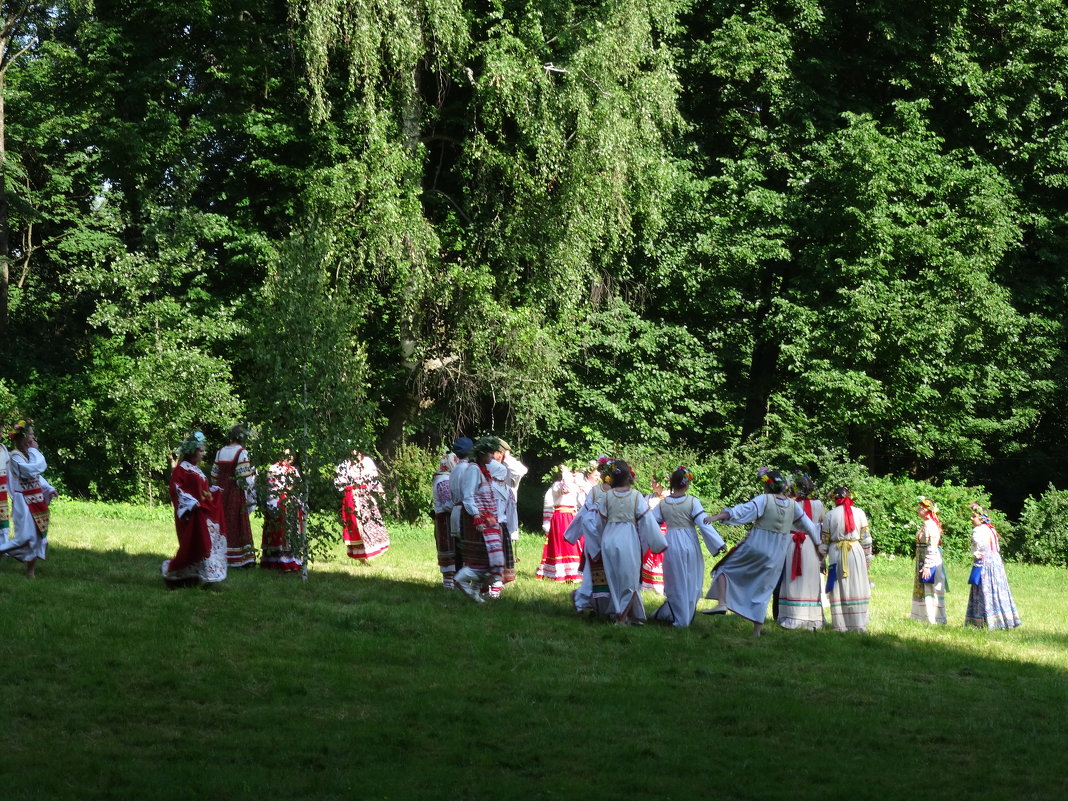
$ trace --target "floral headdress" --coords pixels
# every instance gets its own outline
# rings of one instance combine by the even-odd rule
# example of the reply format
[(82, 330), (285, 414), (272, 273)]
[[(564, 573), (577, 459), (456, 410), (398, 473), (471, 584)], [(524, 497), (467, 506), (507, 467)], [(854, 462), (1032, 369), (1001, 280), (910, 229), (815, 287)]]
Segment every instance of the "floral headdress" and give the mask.
[(485, 454), (496, 452), (502, 450), (500, 441), (496, 436), (490, 435), (482, 437), (476, 442), (471, 450), (472, 454), (476, 459)]
[(758, 477), (765, 485), (767, 492), (775, 493), (779, 493), (783, 492), (791, 486), (790, 479), (778, 471), (766, 466), (764, 466), (758, 469)]
[(601, 479), (603, 483), (609, 483), (611, 480), (611, 472), (613, 461), (609, 456), (601, 454), (596, 461), (596, 469), (601, 473)]
[(976, 502), (971, 502), (970, 508), (973, 514), (977, 515), (984, 524), (991, 525), (991, 519), (985, 509), (981, 505)]
[(20, 419), (7, 430), (7, 437), (9, 440), (13, 440), (27, 431), (33, 424), (33, 419)]
[(931, 499), (924, 496), (919, 496), (918, 500), (918, 504), (921, 510), (925, 513), (938, 514), (940, 508)]
[(683, 465), (679, 465), (673, 471), (669, 480), (673, 479), (677, 482), (680, 489), (685, 489), (690, 486), (694, 477), (692, 471)]

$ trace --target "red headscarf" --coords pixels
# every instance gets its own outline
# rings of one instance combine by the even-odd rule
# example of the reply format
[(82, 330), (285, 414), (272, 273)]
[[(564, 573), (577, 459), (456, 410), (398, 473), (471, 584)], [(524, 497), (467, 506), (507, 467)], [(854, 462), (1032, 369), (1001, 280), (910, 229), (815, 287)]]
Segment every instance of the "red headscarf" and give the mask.
[(844, 508), (843, 520), (846, 533), (851, 533), (855, 530), (856, 526), (852, 509), (853, 505), (853, 499), (847, 496), (846, 497), (836, 498), (835, 503), (836, 507), (840, 506)]

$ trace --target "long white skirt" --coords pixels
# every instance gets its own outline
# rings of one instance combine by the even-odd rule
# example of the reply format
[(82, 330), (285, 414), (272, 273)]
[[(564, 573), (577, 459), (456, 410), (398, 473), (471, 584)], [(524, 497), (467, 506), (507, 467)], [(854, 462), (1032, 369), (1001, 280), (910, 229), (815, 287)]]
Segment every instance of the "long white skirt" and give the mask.
[(855, 541), (848, 549), (847, 570), (843, 569), (841, 544), (836, 542), (831, 544), (828, 556), (829, 571), (833, 564), (836, 576), (834, 587), (827, 593), (831, 611), (831, 624), (837, 631), (865, 630), (869, 622), (869, 609), (871, 592), (866, 555), (860, 543)]
[(695, 615), (696, 607), (702, 595), (704, 575), (704, 558), (696, 530), (692, 528), (667, 529), (666, 536), (668, 547), (664, 554), (663, 566), (665, 603), (654, 613), (653, 618), (660, 621), (671, 622), (673, 626), (682, 627), (690, 625)]
[[(780, 626), (787, 629), (820, 629), (825, 623), (822, 602), (823, 577), (820, 571), (820, 561), (815, 545), (807, 535), (799, 546), (791, 537), (785, 554), (779, 596), (777, 621)], [(795, 553), (799, 548), (801, 559), (801, 574), (796, 578), (792, 578)]]
[[(713, 587), (718, 576), (725, 576), (727, 583), (726, 599), (715, 599), (733, 612), (755, 623), (762, 623), (766, 617), (768, 601), (779, 579), (787, 546), (792, 542), (791, 536), (754, 527), (741, 543), (728, 553), (713, 572)], [(706, 597), (715, 598), (711, 589)]]
[(643, 552), (635, 523), (607, 523), (601, 535), (600, 548), (609, 589), (610, 603), (610, 613), (624, 621), (645, 621), (646, 614), (640, 593), (640, 577)]

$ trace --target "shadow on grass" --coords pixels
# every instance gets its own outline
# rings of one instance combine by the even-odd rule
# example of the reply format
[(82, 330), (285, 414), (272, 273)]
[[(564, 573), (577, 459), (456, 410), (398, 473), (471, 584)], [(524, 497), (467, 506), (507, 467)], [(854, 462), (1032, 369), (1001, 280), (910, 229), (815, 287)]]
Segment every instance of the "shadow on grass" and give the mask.
[[(915, 778), (917, 756), (934, 751), (943, 797), (1054, 798), (1065, 783), (1054, 755), (1066, 745), (1062, 717), (1068, 701), (1064, 669), (985, 652), (985, 633), (935, 628), (853, 635), (767, 629), (765, 637), (752, 641), (748, 621), (700, 616), (691, 628), (621, 628), (583, 620), (570, 611), (566, 586), (549, 585), (522, 574), (500, 602), (479, 604), (437, 585), (432, 565), (425, 581), (389, 574), (401, 570), (384, 561), (366, 568), (330, 561), (307, 581), (257, 569), (234, 571), (219, 591), (165, 591), (158, 571), (165, 555), (54, 546), (37, 582), (21, 581), (19, 564), (0, 564), (0, 596), (20, 621), (0, 642), (9, 698), (0, 730), (8, 765), (34, 765), (34, 770), (10, 770), (10, 798), (192, 798), (194, 787), (216, 797), (401, 798), (753, 798), (897, 797)], [(1028, 643), (1026, 630), (992, 634), (1000, 642)], [(1064, 633), (1044, 631), (1034, 636), (1065, 645)]]

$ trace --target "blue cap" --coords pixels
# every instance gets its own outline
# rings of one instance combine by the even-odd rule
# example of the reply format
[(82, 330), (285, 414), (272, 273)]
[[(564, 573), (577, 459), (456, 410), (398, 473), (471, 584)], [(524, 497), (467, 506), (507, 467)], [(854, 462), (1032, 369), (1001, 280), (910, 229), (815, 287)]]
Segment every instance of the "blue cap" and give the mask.
[(452, 451), (459, 457), (466, 457), (470, 452), (474, 444), (470, 438), (464, 437), (458, 437), (452, 446)]

